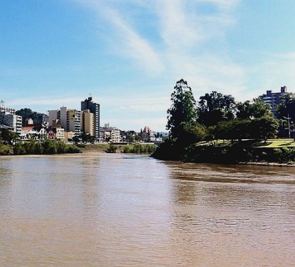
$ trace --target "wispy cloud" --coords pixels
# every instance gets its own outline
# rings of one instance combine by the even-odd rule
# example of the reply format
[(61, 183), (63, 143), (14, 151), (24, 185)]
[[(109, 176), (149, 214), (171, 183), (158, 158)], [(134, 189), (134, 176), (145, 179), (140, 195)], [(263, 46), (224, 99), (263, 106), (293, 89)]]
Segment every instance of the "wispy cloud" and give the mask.
[[(216, 50), (207, 48), (208, 44), (219, 39), (223, 40), (229, 27), (235, 23), (234, 11), (240, 0), (133, 0), (129, 0), (125, 3), (129, 5), (128, 11), (120, 5), (123, 1), (115, 0), (110, 1), (102, 0), (98, 1), (92, 0), (80, 0), (80, 3), (97, 11), (97, 16), (103, 17), (109, 24), (115, 33), (114, 42), (120, 44), (115, 48), (120, 50), (123, 56), (127, 58), (147, 72), (174, 81), (180, 78), (185, 78), (190, 82), (197, 93), (215, 89), (236, 94), (242, 98), (246, 89), (245, 82), (245, 70), (231, 58), (225, 47), (225, 42)], [(148, 8), (154, 22), (152, 31), (157, 33), (158, 39), (151, 39), (149, 35), (140, 32), (141, 24), (145, 22), (140, 20), (135, 23), (126, 19), (130, 13), (130, 8), (139, 9), (144, 13)], [(210, 5), (215, 7), (214, 11), (204, 15), (200, 10), (201, 5)]]
[(125, 55), (131, 59), (139, 66), (143, 67), (147, 71), (154, 73), (161, 73), (164, 68), (159, 55), (148, 41), (146, 40), (129, 25), (120, 15), (115, 9), (106, 8), (104, 13), (114, 27), (121, 42), (119, 44), (121, 45), (116, 45), (119, 50)]

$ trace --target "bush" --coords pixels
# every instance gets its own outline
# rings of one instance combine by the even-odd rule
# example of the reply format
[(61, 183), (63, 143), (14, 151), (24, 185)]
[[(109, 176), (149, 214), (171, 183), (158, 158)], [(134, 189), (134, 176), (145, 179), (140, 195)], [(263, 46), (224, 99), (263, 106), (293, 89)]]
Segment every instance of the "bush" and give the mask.
[(24, 148), (23, 144), (18, 143), (16, 144), (15, 144), (13, 148), (15, 156), (16, 155), (23, 155), (27, 153), (25, 148)]
[(19, 143), (15, 144), (13, 148), (13, 152), (15, 155), (36, 154), (52, 154), (73, 153), (79, 153), (81, 152), (79, 148), (73, 145), (68, 145), (60, 141), (47, 140), (43, 142), (33, 141), (32, 141), (24, 143)]
[(9, 155), (13, 154), (13, 150), (11, 146), (3, 144), (0, 144), (0, 155)]
[(110, 153), (116, 153), (117, 151), (117, 147), (115, 146), (116, 145), (110, 144), (108, 148), (107, 148), (105, 152)]
[(156, 149), (156, 145), (152, 144), (131, 144), (133, 145), (128, 145), (124, 146), (123, 151), (121, 152), (126, 153), (145, 154), (150, 154), (154, 153)]

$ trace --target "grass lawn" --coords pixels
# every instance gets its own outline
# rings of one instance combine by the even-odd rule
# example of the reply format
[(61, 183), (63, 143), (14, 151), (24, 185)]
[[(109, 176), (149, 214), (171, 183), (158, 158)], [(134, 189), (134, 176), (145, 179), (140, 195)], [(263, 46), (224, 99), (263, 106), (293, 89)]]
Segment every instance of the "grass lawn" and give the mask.
[[(262, 141), (255, 144), (253, 145), (256, 146), (258, 148), (295, 148), (295, 143), (294, 139), (290, 139), (287, 138), (283, 139), (268, 139), (266, 142)], [(229, 140), (213, 140), (211, 141), (202, 141), (197, 143), (197, 146), (222, 146), (227, 146), (231, 144), (231, 141)]]
[(263, 144), (260, 146), (258, 147), (265, 148), (295, 148), (295, 143), (294, 139), (289, 139), (285, 138), (287, 139), (268, 139), (266, 143), (267, 144)]

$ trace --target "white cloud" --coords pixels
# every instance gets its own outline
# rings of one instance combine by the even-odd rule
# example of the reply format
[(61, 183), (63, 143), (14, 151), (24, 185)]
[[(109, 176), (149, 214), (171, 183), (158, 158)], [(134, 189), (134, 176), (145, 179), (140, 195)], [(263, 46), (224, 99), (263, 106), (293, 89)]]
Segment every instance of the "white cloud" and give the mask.
[[(165, 86), (163, 80), (170, 81), (168, 87), (178, 79), (182, 78), (186, 79), (195, 91), (196, 98), (207, 90), (219, 90), (225, 93), (241, 96), (245, 95), (245, 70), (231, 58), (226, 49), (225, 37), (229, 27), (235, 24), (234, 10), (240, 0), (72, 0), (89, 9), (97, 16), (98, 29), (102, 27), (100, 23), (106, 28), (103, 32), (108, 32), (107, 37), (111, 44), (110, 48), (114, 53), (126, 58), (139, 69), (143, 70), (148, 74), (147, 79), (158, 79), (161, 85)], [(147, 124), (152, 121), (164, 120), (160, 123), (153, 123), (159, 125), (165, 125), (166, 111), (170, 104), (169, 99), (170, 95), (165, 89), (158, 95), (147, 94), (139, 97), (135, 89), (134, 94), (123, 97), (107, 96), (99, 99), (103, 106), (112, 109), (135, 113), (146, 113), (146, 119), (149, 113), (153, 119), (147, 119)], [(37, 106), (59, 106), (64, 105), (78, 107), (81, 97), (74, 98), (48, 99), (23, 99), (11, 101), (11, 105), (19, 105), (25, 103)], [(215, 7), (214, 11), (209, 14), (203, 14), (200, 10), (200, 5), (211, 5)], [(149, 20), (153, 22), (147, 26), (143, 25), (148, 20), (140, 18), (140, 12), (149, 14)], [(221, 40), (222, 47), (211, 49), (208, 44), (216, 42)], [(153, 38), (143, 30), (144, 26), (149, 27), (149, 33), (153, 32)], [(135, 19), (133, 11), (137, 14)], [(158, 115), (152, 114), (158, 111)]]
[[(232, 61), (226, 51), (221, 48), (217, 51), (207, 51), (207, 55), (203, 52), (209, 42), (216, 42), (216, 40), (224, 38), (228, 27), (234, 23), (233, 11), (239, 2), (239, 0), (129, 0), (124, 2), (129, 7), (128, 11), (122, 7), (122, 1), (116, 0), (109, 1), (105, 0), (78, 0), (82, 4), (97, 10), (97, 15), (106, 19), (113, 29), (116, 34), (112, 43), (118, 44), (114, 50), (123, 47), (120, 51), (123, 57), (127, 57), (148, 72), (156, 74), (160, 77), (168, 78), (174, 81), (179, 78), (185, 78), (192, 84), (202, 84), (205, 90), (216, 84), (216, 76), (219, 80), (219, 83), (226, 88), (228, 83), (231, 90), (235, 85), (238, 91), (244, 90), (244, 79), (242, 67)], [(151, 30), (157, 33), (161, 39), (157, 40), (152, 40), (149, 35), (140, 34), (138, 24), (146, 22), (144, 21), (138, 21), (131, 23), (132, 19), (127, 22), (126, 17), (132, 17), (132, 13), (129, 9), (132, 8), (138, 8), (144, 13), (148, 9), (152, 15), (150, 19), (154, 21), (155, 25)], [(201, 4), (209, 4), (214, 6), (218, 9), (212, 14), (202, 14), (197, 7)], [(210, 62), (215, 65), (207, 65)], [(239, 75), (235, 75), (238, 71)], [(230, 79), (229, 75), (233, 75)]]
[(120, 42), (116, 44), (117, 49), (121, 50), (123, 54), (134, 60), (136, 64), (142, 67), (147, 71), (149, 71), (152, 73), (161, 73), (164, 67), (159, 56), (155, 50), (148, 41), (141, 36), (122, 18), (118, 12), (113, 9), (105, 9), (105, 16), (109, 18), (110, 22), (114, 25), (120, 40)]

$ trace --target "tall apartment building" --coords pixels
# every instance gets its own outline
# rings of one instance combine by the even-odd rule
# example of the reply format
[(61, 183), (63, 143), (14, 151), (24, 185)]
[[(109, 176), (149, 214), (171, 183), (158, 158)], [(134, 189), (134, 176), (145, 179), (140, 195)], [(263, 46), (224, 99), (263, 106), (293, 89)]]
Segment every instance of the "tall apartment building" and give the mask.
[(9, 108), (4, 106), (3, 101), (1, 101), (0, 106), (0, 124), (4, 125), (3, 126), (2, 128), (5, 128), (6, 125), (8, 129), (13, 129), (13, 131), (20, 134), (21, 133), (22, 125), (22, 117), (17, 115), (15, 109)]
[(61, 124), (64, 129), (68, 132), (74, 132), (76, 136), (79, 136), (81, 133), (81, 112), (77, 110), (73, 109), (69, 110), (67, 110), (67, 114), (66, 127), (63, 127), (63, 123), (61, 118)]
[(97, 103), (93, 102), (93, 101), (92, 97), (90, 97), (81, 102), (81, 111), (84, 111), (89, 110), (91, 114), (92, 112), (93, 114), (93, 121), (94, 135), (97, 141), (100, 137), (100, 105)]
[(282, 86), (280, 92), (273, 93), (271, 90), (267, 90), (266, 92), (267, 93), (260, 96), (259, 97), (264, 103), (268, 104), (271, 108), (272, 113), (275, 115), (276, 115), (277, 109), (278, 106), (282, 97), (287, 94), (287, 88), (286, 86)]
[(50, 127), (54, 125), (53, 124), (57, 121), (55, 120), (59, 120), (59, 110), (49, 110), (48, 113), (48, 122)]
[(94, 114), (89, 111), (91, 110), (83, 110), (85, 111), (81, 111), (81, 118), (82, 132), (86, 133), (84, 134), (89, 134), (91, 136), (95, 136), (94, 129)]
[(63, 129), (67, 132), (74, 132), (77, 137), (81, 134), (81, 112), (77, 110), (73, 109), (68, 109), (65, 107), (61, 107), (60, 110), (50, 110), (48, 111), (49, 117), (49, 126), (53, 126), (56, 125), (56, 122), (59, 121), (59, 123)]
[(13, 129), (13, 131), (19, 134), (21, 134), (22, 126), (22, 117), (17, 115), (6, 112), (1, 112), (0, 115), (0, 123), (5, 125), (8, 126)]

